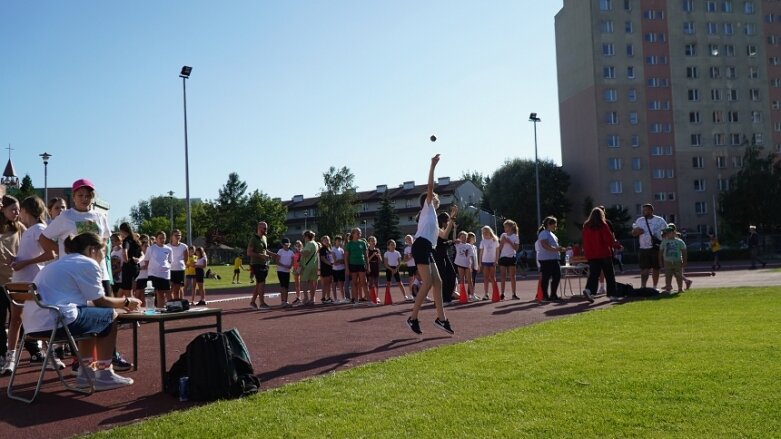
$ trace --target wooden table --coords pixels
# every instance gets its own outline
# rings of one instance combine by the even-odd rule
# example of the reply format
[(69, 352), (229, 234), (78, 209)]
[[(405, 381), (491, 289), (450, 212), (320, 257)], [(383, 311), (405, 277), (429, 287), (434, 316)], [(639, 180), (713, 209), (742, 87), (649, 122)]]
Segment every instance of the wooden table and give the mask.
[[(154, 314), (146, 314), (143, 312), (131, 312), (118, 315), (117, 320), (123, 323), (132, 323), (133, 335), (133, 370), (138, 370), (138, 326), (135, 322), (157, 322), (158, 326), (160, 349), (161, 386), (165, 386), (166, 364), (166, 346), (165, 335), (172, 333), (215, 328), (217, 332), (222, 332), (222, 309), (218, 308), (202, 308), (198, 307), (187, 311), (171, 313), (162, 313), (158, 311)], [(170, 321), (197, 319), (207, 317), (215, 317), (215, 323), (195, 325), (166, 329), (165, 324)]]

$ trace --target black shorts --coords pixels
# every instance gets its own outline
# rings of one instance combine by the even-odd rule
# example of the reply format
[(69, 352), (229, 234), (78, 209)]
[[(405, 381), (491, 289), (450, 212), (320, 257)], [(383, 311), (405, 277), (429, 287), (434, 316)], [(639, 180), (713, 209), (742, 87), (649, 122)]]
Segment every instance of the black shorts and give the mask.
[[(397, 282), (401, 282), (400, 275), (398, 271), (394, 272), (393, 274), (391, 270), (386, 269), (386, 282), (390, 282), (392, 278), (396, 280)], [(397, 267), (392, 267), (395, 268)]]
[(146, 278), (136, 278), (135, 285), (135, 289), (138, 290), (145, 290), (146, 288), (148, 279)]
[(124, 263), (122, 266), (122, 275), (120, 284), (120, 288), (126, 290), (131, 290), (133, 286), (133, 282), (139, 272), (139, 268), (138, 264), (132, 263)]
[(333, 281), (336, 282), (344, 282), (345, 280), (345, 270), (343, 269), (341, 270), (334, 270), (332, 271)]
[(372, 264), (371, 263), (367, 272), (367, 277), (374, 278), (379, 278), (379, 274), (380, 270), (379, 269), (379, 265)]
[(233, 272), (235, 274), (240, 274), (240, 272), (241, 270), (237, 268), (235, 268)]
[(279, 283), (281, 288), (286, 291), (289, 289), (290, 277), (290, 273), (288, 272), (277, 271), (277, 275), (279, 280)]
[(185, 276), (184, 275), (184, 270), (180, 270), (174, 271), (172, 269), (171, 274), (171, 278), (170, 280), (171, 284), (178, 285), (183, 285), (184, 283)]
[(429, 265), (434, 263), (433, 252), (433, 247), (431, 242), (424, 238), (419, 237), (413, 242), (412, 249), (412, 256), (416, 265)]
[(170, 281), (171, 280), (153, 276), (149, 276), (149, 280), (151, 280), (154, 289), (160, 291), (167, 291), (171, 289)]
[(407, 272), (410, 277), (414, 276), (417, 272), (416, 266), (414, 265), (410, 266), (407, 266)]
[(649, 249), (639, 249), (638, 255), (639, 269), (660, 269), (659, 256), (659, 248), (651, 248)]
[(196, 273), (194, 277), (196, 282), (200, 284), (204, 283), (204, 281), (205, 273), (203, 268), (196, 268), (195, 271)]
[(516, 256), (511, 256), (513, 257), (500, 257), (499, 260), (499, 266), (504, 267), (512, 267), (516, 265), (517, 261)]
[(366, 272), (366, 268), (365, 265), (359, 265), (349, 264), (349, 269), (351, 273), (353, 273)]
[(268, 273), (268, 267), (264, 264), (252, 264), (250, 267), (256, 279), (256, 282), (261, 283), (265, 283)]
[(322, 277), (331, 277), (333, 272), (332, 267), (331, 265), (323, 264), (321, 264), (320, 271), (321, 278)]

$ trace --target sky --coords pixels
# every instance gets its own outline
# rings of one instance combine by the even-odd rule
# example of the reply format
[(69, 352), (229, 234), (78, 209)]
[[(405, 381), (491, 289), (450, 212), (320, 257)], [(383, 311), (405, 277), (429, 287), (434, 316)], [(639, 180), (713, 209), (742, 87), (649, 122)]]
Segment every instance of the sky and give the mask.
[[(324, 188), (322, 175), (330, 166), (351, 168), (358, 190), (370, 190), (383, 183), (395, 187), (408, 180), (425, 183), (431, 155), (442, 153), (436, 176), (458, 178), (467, 170), (490, 175), (509, 158), (534, 159), (534, 130), (528, 114), (535, 111), (543, 121), (537, 124), (538, 157), (561, 163), (555, 54), (554, 15), (562, 8), (561, 0), (492, 0), (488, 1), (444, 0), (224, 1), (189, 0), (113, 2), (95, 0), (41, 1), (7, 0), (0, 3), (0, 147), (12, 146), (11, 157), (20, 178), (29, 173), (35, 187), (44, 187), (43, 151), (52, 155), (48, 167), (48, 187), (66, 187), (79, 177), (93, 180), (99, 197), (111, 204), (110, 224), (129, 215), (130, 208), (141, 201), (170, 192), (183, 199), (186, 191), (182, 80), (178, 75), (183, 64), (194, 67), (186, 84), (187, 102), (190, 198), (214, 199), (231, 172), (237, 172), (250, 188), (287, 201), (297, 194), (314, 197)], [(9, 151), (0, 148), (5, 163)]]

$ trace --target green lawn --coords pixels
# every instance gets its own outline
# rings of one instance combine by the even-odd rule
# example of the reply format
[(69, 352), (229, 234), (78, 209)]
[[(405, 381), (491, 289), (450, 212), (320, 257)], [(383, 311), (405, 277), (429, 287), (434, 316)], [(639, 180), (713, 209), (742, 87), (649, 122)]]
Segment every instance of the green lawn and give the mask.
[(630, 303), (522, 328), (486, 338), (417, 353), (273, 389), (244, 400), (221, 402), (96, 434), (100, 437), (136, 438), (141, 437), (180, 438), (229, 437), (432, 437), (507, 438), (530, 437), (690, 437), (694, 438), (779, 437), (781, 427), (781, 289), (777, 288), (698, 289), (678, 297)]
[[(210, 265), (208, 268), (219, 275), (222, 279), (205, 279), (205, 286), (207, 289), (220, 289), (244, 287), (250, 285), (249, 280), (250, 272), (246, 269), (250, 268), (245, 264), (240, 274), (240, 280), (241, 284), (232, 284), (231, 282), (233, 274), (233, 265)], [(266, 283), (271, 284), (277, 284), (278, 282), (275, 265), (271, 265)]]

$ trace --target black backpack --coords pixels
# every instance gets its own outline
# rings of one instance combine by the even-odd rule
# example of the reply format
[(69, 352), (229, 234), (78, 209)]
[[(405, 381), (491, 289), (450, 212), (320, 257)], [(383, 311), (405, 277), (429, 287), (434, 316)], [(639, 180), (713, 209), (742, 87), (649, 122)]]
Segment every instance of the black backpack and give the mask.
[(164, 391), (175, 396), (179, 396), (179, 378), (189, 376), (188, 386), (189, 399), (199, 401), (213, 401), (219, 399), (234, 398), (257, 393), (260, 383), (254, 373), (249, 353), (237, 330), (233, 329), (225, 333), (210, 332), (199, 335), (188, 345), (186, 350), (174, 364), (167, 374)]

